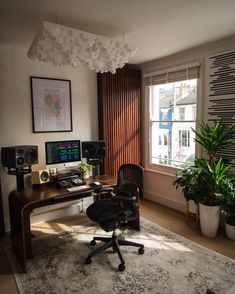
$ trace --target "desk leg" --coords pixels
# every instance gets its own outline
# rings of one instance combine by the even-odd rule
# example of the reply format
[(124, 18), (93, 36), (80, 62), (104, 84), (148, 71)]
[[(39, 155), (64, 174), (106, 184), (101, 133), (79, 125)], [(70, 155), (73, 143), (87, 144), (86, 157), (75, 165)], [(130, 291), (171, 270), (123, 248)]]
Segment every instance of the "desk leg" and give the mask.
[(25, 244), (23, 236), (23, 230), (22, 219), (21, 215), (22, 207), (17, 198), (12, 192), (9, 196), (9, 207), (10, 219), (11, 235), (12, 247), (20, 264), (21, 265), (24, 272), (26, 272), (26, 261), (25, 248)]
[(31, 238), (30, 220), (30, 216), (31, 210), (30, 210), (26, 208), (22, 210), (22, 234), (24, 245), (25, 254), (26, 258), (32, 258), (33, 256)]

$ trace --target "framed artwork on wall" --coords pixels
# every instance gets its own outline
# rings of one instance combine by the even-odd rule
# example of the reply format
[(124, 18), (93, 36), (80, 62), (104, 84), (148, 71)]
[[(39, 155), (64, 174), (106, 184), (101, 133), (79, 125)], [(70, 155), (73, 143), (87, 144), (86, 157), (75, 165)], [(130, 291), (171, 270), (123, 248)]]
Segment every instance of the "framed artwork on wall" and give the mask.
[(30, 76), (31, 88), (32, 109), (33, 129), (33, 133), (46, 132), (72, 132), (72, 121), (71, 88), (71, 81), (63, 79), (58, 79)]

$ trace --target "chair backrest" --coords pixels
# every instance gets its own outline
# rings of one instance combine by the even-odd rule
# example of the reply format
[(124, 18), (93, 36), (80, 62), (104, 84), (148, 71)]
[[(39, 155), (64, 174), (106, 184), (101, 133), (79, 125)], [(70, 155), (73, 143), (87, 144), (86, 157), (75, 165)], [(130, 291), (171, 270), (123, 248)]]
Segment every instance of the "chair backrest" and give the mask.
[[(144, 170), (140, 165), (134, 164), (124, 164), (122, 165), (121, 165), (118, 172), (117, 185), (117, 192), (118, 194), (122, 194), (122, 192), (126, 192), (131, 194), (132, 196), (136, 196), (138, 189), (139, 191), (142, 187), (143, 180)], [(129, 203), (125, 201), (126, 202), (122, 204), (128, 209), (134, 211), (136, 210), (137, 204), (135, 203), (129, 202)]]

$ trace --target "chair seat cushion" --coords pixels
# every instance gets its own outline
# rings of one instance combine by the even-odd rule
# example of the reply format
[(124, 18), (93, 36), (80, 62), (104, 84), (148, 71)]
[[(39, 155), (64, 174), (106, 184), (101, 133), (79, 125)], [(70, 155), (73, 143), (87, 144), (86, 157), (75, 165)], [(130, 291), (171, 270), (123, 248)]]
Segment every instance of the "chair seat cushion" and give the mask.
[(86, 211), (87, 215), (92, 221), (96, 222), (106, 231), (110, 231), (116, 228), (117, 227), (120, 220), (132, 220), (133, 218), (133, 212), (131, 211), (122, 209), (118, 204), (118, 203), (110, 199), (105, 199), (103, 200), (99, 200), (95, 202), (88, 207)]

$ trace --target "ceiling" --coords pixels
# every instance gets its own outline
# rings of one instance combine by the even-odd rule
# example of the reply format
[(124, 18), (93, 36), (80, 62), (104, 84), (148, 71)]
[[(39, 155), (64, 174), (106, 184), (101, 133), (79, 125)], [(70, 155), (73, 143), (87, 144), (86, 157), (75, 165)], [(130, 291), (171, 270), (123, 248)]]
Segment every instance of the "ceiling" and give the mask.
[(175, 53), (207, 42), (216, 40), (230, 35), (235, 34), (235, 0), (0, 0), (0, 42), (4, 42), (9, 44), (29, 47), (35, 34), (39, 28), (43, 20), (52, 22), (112, 38), (123, 39), (123, 35), (130, 48), (137, 48), (137, 53), (130, 59), (130, 63), (134, 64), (138, 64)]

